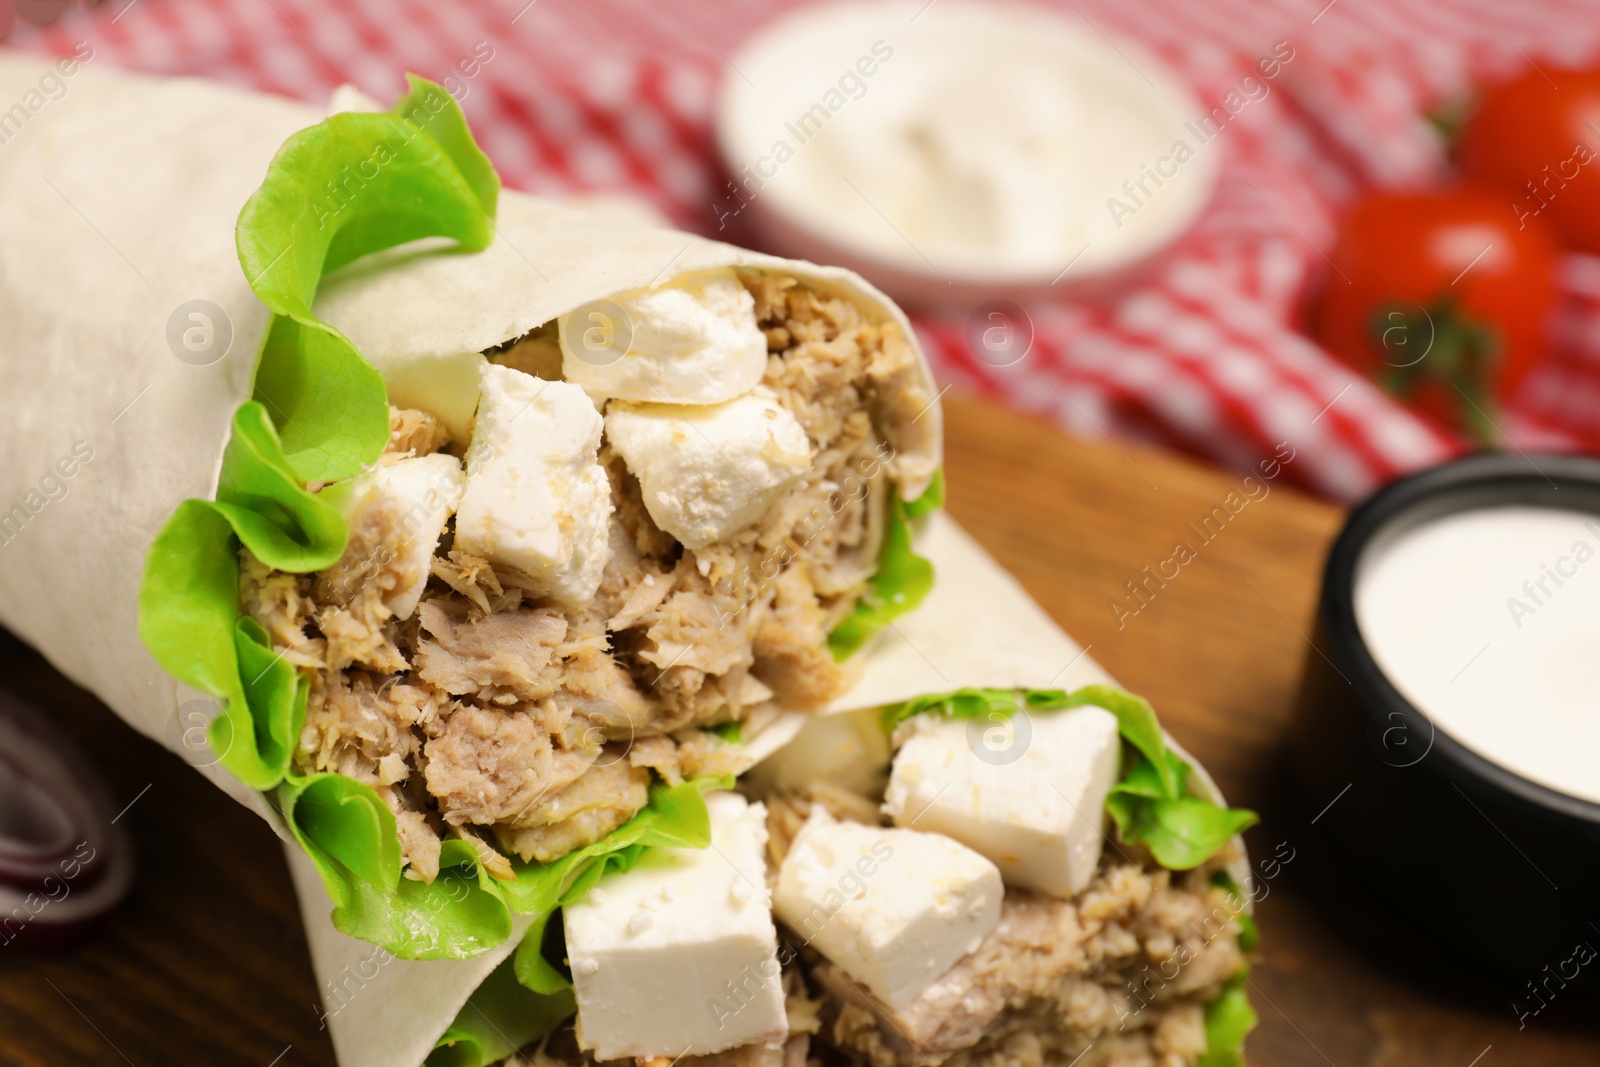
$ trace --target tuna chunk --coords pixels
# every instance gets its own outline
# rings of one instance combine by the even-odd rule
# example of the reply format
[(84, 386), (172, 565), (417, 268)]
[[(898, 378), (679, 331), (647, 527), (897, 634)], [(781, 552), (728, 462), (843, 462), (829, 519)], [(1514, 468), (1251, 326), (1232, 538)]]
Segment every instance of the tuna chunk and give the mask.
[(315, 675), (308, 698), (306, 716), (299, 740), (298, 762), (304, 769), (339, 773), (369, 784), (391, 784), (405, 780), (410, 774), (410, 761), (419, 747), (414, 727), (428, 728), (443, 712), (446, 702), (432, 689), (404, 684), (386, 684), (364, 672), (351, 671)]
[(845, 668), (834, 661), (827, 647), (826, 616), (803, 570), (789, 569), (778, 577), (770, 615), (756, 633), (753, 648), (756, 676), (771, 688), (785, 706), (800, 709), (819, 709), (846, 690), (849, 678)]
[(441, 729), (425, 743), (425, 775), (429, 792), (436, 798), (443, 818), (450, 824), (517, 824), (524, 819), (536, 819), (562, 790), (590, 769), (590, 761), (580, 754), (555, 747), (552, 738), (562, 731), (545, 705), (522, 711), (505, 711), (472, 705), (460, 705), (445, 719)]
[(559, 672), (551, 665), (555, 650), (566, 635), (567, 624), (561, 613), (548, 609), (520, 609), (473, 618), (465, 603), (437, 597), (418, 605), (423, 635), (416, 654), (416, 669), (422, 679), (452, 695), (472, 695), (491, 702), (504, 704), (541, 699), (554, 693), (559, 684)]

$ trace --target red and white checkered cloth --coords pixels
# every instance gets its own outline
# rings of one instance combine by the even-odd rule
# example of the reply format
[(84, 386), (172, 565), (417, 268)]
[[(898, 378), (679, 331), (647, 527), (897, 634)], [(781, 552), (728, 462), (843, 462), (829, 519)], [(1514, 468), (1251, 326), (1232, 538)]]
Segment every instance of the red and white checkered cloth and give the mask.
[[(1037, 336), (1027, 357), (1008, 367), (990, 366), (968, 350), (964, 316), (922, 316), (917, 325), (943, 380), (1050, 416), (1078, 434), (1134, 435), (1236, 468), (1251, 467), (1285, 441), (1297, 450), (1286, 475), (1304, 487), (1340, 500), (1356, 500), (1396, 474), (1448, 458), (1462, 447), (1348, 371), (1296, 330), (1307, 291), (1318, 283), (1341, 207), (1366, 185), (1414, 185), (1442, 172), (1443, 152), (1421, 116), (1486, 79), (1509, 75), (1525, 64), (1600, 60), (1600, 20), (1591, 0), (1155, 0), (1135, 5), (1106, 0), (1057, 0), (1109, 36), (1135, 39), (1169, 63), (1206, 106), (1217, 104), (1279, 39), (1295, 48), (1294, 61), (1216, 138), (1225, 159), (1215, 200), (1198, 224), (1138, 288), (1109, 300), (1029, 308)], [(794, 0), (124, 0), (108, 0), (40, 31), (18, 22), (10, 43), (59, 53), (85, 38), (97, 49), (94, 62), (151, 72), (195, 74), (319, 102), (346, 80), (382, 100), (399, 94), (404, 70), (440, 79), (487, 45), (494, 53), (465, 87), (464, 110), (507, 185), (541, 194), (614, 189), (642, 195), (683, 227), (712, 233), (722, 181), (710, 138), (714, 96), (730, 54), (748, 33)], [(1547, 357), (1506, 414), (1502, 427), (1520, 449), (1600, 450), (1600, 259), (1571, 255), (1565, 268), (1565, 298)], [(64, 6), (68, 0), (0, 0), (0, 24), (10, 12)]]

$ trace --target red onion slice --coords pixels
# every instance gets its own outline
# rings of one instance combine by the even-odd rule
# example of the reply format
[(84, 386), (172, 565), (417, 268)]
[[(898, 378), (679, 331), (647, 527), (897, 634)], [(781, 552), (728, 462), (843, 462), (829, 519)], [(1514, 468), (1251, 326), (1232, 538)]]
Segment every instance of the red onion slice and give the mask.
[[(22, 885), (31, 885), (50, 873), (54, 865), (71, 852), (78, 826), (75, 814), (25, 768), (10, 757), (5, 749), (0, 749), (0, 880)], [(0, 727), (0, 745), (5, 743), (4, 729)]]
[[(9, 947), (37, 950), (68, 944), (92, 930), (126, 895), (134, 875), (133, 853), (125, 840), (117, 847), (98, 850), (84, 843), (82, 860), (70, 857), (58, 875), (47, 876), (31, 893), (9, 886), (0, 886), (0, 952)], [(98, 876), (91, 880), (87, 876), (91, 866)], [(71, 874), (75, 869), (80, 872), (75, 878)]]
[(124, 829), (114, 825), (109, 796), (81, 751), (39, 714), (0, 694), (0, 951), (12, 946), (43, 947), (68, 940), (109, 911), (127, 893), (134, 871), (132, 848)]

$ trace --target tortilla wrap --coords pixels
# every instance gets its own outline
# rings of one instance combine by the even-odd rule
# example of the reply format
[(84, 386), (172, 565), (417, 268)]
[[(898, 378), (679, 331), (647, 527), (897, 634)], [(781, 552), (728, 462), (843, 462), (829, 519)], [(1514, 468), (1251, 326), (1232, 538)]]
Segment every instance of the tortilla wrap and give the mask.
[[(214, 495), (234, 410), (251, 396), (256, 360), (270, 319), (240, 267), (233, 226), (282, 142), (323, 115), (306, 105), (197, 80), (136, 78), (73, 62), (0, 52), (0, 103), (23, 100), (30, 116), (0, 147), (0, 391), (8, 400), (0, 478), (0, 620), (142, 733), (184, 756), (182, 707), (210, 699), (166, 675), (139, 641), (138, 599), (146, 552), (180, 501)], [(781, 269), (821, 289), (841, 294), (914, 337), (902, 313), (877, 290), (847, 271), (782, 260), (625, 219), (505, 192), (494, 241), (481, 255), (433, 241), (371, 256), (328, 280), (316, 307), (382, 373), (397, 404), (425, 393), (439, 404), (470, 355), (519, 336), (588, 301), (647, 285), (665, 274), (725, 266)], [(923, 610), (891, 626), (864, 654), (860, 681), (829, 710), (862, 709), (962, 686), (1075, 687), (1107, 678), (952, 522), (934, 516), (921, 547), (940, 577)], [(329, 1003), (328, 1024), (345, 1067), (420, 1063), (482, 978), (516, 946), (521, 921), (501, 947), (469, 961), (399, 961), (332, 928), (327, 895), (308, 860), (288, 842), (320, 988), (332, 993), (358, 974), (357, 995)], [(917, 495), (938, 466), (939, 412), (934, 405), (920, 421), (930, 459), (899, 487), (906, 498)], [(201, 772), (285, 833), (264, 797), (212, 763)], [(199, 305), (219, 338), (201, 361), (177, 341)], [(39, 95), (52, 69), (64, 92)], [(1215, 792), (1197, 768), (1196, 790)]]

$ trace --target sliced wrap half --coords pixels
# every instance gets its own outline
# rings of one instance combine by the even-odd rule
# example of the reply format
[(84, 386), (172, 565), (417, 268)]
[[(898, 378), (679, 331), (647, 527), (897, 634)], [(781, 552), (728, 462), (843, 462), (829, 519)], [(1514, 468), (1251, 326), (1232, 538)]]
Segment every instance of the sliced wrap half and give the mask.
[[(68, 86), (0, 155), (5, 392), (13, 404), (0, 495), (7, 502), (0, 618), (137, 728), (176, 750), (309, 851), (334, 896), (339, 926), (404, 956), (473, 956), (505, 940), (519, 904), (512, 876), (604, 839), (646, 803), (649, 789), (696, 769), (719, 778), (742, 767), (741, 745), (785, 705), (827, 704), (873, 668), (861, 646), (924, 593), (932, 576), (909, 546), (909, 522), (936, 502), (940, 428), (935, 385), (902, 313), (851, 273), (774, 259), (680, 233), (505, 193), (446, 92), (420, 80), (392, 112), (321, 115), (301, 105), (195, 80), (128, 77), (83, 63), (0, 56), (0, 93), (25, 96), (52, 70)], [(656, 354), (648, 328), (711, 356), (680, 397), (646, 374), (617, 384), (602, 373), (615, 353), (577, 362), (584, 384), (561, 380), (559, 321), (591, 302), (620, 300), (623, 363)], [(860, 394), (855, 408), (809, 417), (802, 383), (769, 378), (763, 367), (806, 344), (805, 323), (859, 364), (811, 399)], [(606, 614), (580, 632), (572, 613), (604, 595), (611, 497), (635, 482), (632, 577)], [(634, 632), (630, 679), (602, 677), (580, 692), (537, 660), (609, 659), (612, 632)], [(775, 549), (723, 551), (806, 490), (808, 509), (771, 537), (819, 519), (767, 574)], [(696, 746), (693, 769), (663, 739), (652, 765), (609, 756), (635, 737), (661, 739), (663, 707)], [(596, 449), (602, 410), (631, 420), (635, 449), (617, 443), (606, 471)], [(437, 521), (472, 501), (479, 467), (476, 542)], [(480, 384), (494, 379), (501, 437), (483, 442)], [(787, 598), (797, 621), (765, 632), (751, 618)], [(401, 697), (395, 684), (431, 650), (432, 680)], [(637, 586), (671, 581), (688, 602), (651, 605)], [(485, 810), (481, 794), (517, 775), (536, 781)], [(588, 462), (566, 480), (572, 434), (590, 437)], [(808, 551), (837, 570), (789, 581)], [(415, 519), (441, 543), (414, 561)], [(859, 500), (835, 490), (842, 470), (859, 476)], [(501, 649), (482, 621), (515, 623)], [(834, 444), (838, 470), (815, 470)], [(750, 650), (766, 642), (766, 672)], [(548, 706), (575, 693), (584, 706)]]
[[(937, 500), (939, 417), (932, 380), (902, 314), (859, 277), (501, 192), (443, 92), (419, 82), (394, 114), (341, 118), (330, 135), (295, 135), (321, 118), (305, 106), (197, 81), (134, 78), (87, 67), (55, 68), (69, 87), (0, 152), (0, 212), (9, 239), (0, 246), (0, 382), (9, 401), (0, 489), (7, 566), (0, 570), (0, 619), (134, 726), (186, 758), (285, 836), (337, 1048), (345, 1064), (421, 1062), (475, 990), (559, 900), (658, 842), (694, 843), (697, 818), (624, 823), (632, 843), (550, 878), (496, 879), (480, 841), (443, 832), (438, 874), (416, 879), (391, 808), (360, 778), (294, 762), (312, 679), (237, 598), (251, 572), (229, 537), (241, 536), (264, 577), (326, 573), (346, 558), (361, 494), (340, 486), (387, 465), (383, 454), (420, 460), (469, 446), (486, 351), (520, 374), (516, 343), (587, 305), (703, 272), (735, 268), (749, 290), (770, 274), (849, 307), (866, 329), (899, 331), (916, 364), (912, 384), (930, 399), (895, 422), (878, 566), (860, 576), (861, 602), (835, 619), (828, 650), (852, 665), (850, 690), (827, 701), (833, 712), (875, 708), (967, 686), (1068, 688), (1102, 679), (1099, 670), (951, 525), (934, 522), (921, 552), (942, 582), (922, 612), (895, 618), (926, 592), (928, 571), (904, 537), (911, 522)], [(802, 719), (768, 716), (762, 730), (732, 714), (713, 722), (719, 786), (797, 729)], [(0, 94), (22, 98), (40, 83), (44, 61), (0, 53)], [(422, 412), (443, 428), (444, 446), (422, 447), (408, 434), (406, 412)], [(209, 751), (191, 743), (211, 719)], [(517, 875), (548, 865), (518, 857)]]

